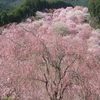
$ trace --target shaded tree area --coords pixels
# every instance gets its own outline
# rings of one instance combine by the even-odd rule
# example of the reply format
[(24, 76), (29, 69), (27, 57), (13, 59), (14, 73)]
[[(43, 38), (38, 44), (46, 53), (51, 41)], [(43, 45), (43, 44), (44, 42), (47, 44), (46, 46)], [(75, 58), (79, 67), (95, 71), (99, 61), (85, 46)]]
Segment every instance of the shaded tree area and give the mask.
[[(26, 0), (26, 2), (18, 8), (11, 11), (9, 13), (3, 12), (0, 14), (0, 26), (2, 26), (9, 23), (15, 22), (19, 23), (20, 22), (24, 19), (30, 16), (34, 16), (36, 11), (38, 10), (42, 10), (46, 8), (50, 9), (51, 8), (58, 8), (72, 6), (70, 3), (65, 2), (61, 0), (53, 1), (39, 0)], [(5, 14), (6, 16), (7, 17), (4, 16)]]
[(100, 21), (100, 4), (100, 0), (97, 0), (93, 1), (95, 0), (90, 0), (89, 3), (89, 10), (92, 16), (97, 17), (99, 18)]
[(50, 3), (49, 4), (47, 8), (54, 8), (58, 9), (59, 8), (63, 8), (61, 7), (65, 8), (69, 6), (74, 6), (69, 3), (65, 1), (61, 0), (55, 0), (57, 1), (52, 0), (48, 2)]
[[(98, 25), (93, 25), (96, 26), (99, 28), (100, 28), (100, 27), (99, 23), (100, 25), (100, 0), (97, 0), (93, 1), (95, 0), (90, 0), (89, 2), (88, 9), (89, 7), (89, 11), (92, 17), (92, 20)], [(93, 22), (93, 24), (94, 24), (94, 23)]]

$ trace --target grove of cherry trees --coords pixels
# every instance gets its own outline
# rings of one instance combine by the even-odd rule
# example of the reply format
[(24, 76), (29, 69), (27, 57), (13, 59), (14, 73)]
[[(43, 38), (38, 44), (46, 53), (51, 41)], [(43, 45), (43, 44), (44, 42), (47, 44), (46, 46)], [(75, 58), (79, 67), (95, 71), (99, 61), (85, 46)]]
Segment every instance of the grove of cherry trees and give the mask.
[(12, 23), (10, 26), (3, 29), (0, 36), (0, 100), (100, 100), (100, 29), (96, 30), (91, 27), (88, 23), (85, 23), (85, 18), (84, 13), (88, 13), (88, 8), (84, 7), (77, 6), (73, 8), (71, 7), (55, 9), (52, 13), (38, 12), (37, 13), (38, 18), (36, 20), (32, 21), (28, 18), (26, 22), (23, 22), (18, 24)]

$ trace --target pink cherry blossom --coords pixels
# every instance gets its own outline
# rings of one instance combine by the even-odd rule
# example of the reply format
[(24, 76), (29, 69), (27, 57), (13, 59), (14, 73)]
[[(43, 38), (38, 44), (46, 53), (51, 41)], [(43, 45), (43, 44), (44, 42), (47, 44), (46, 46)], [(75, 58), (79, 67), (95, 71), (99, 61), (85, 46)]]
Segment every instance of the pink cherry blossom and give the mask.
[(18, 24), (13, 24), (7, 25), (10, 27), (6, 27), (1, 31), (0, 40), (0, 100), (7, 98), (13, 100), (67, 100), (65, 99), (72, 100), (95, 100), (100, 99), (100, 88), (99, 90), (100, 82), (100, 47), (99, 43), (100, 39), (100, 29), (94, 30), (88, 23), (84, 23), (84, 13), (88, 12), (88, 8), (77, 6), (73, 8), (71, 7), (55, 9), (51, 12), (48, 13), (44, 12), (37, 12), (35, 18), (33, 22), (22, 22)]

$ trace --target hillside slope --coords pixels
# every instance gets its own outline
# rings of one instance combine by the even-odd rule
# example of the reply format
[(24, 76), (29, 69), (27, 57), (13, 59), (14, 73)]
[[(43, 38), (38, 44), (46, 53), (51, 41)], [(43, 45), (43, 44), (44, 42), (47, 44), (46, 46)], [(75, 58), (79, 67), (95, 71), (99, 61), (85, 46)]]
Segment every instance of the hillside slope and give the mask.
[(69, 3), (62, 1), (54, 1), (50, 2), (39, 0), (37, 0), (37, 2), (34, 0), (27, 0), (23, 5), (15, 9), (8, 13), (4, 13), (0, 15), (0, 26), (13, 22), (18, 22), (18, 23), (24, 19), (25, 18), (29, 16), (31, 16), (35, 15), (35, 13), (37, 10), (40, 11), (45, 9), (46, 8), (50, 9), (57, 8), (55, 9), (64, 7), (65, 8), (71, 6), (72, 7), (74, 6)]
[(18, 1), (16, 0), (0, 0), (0, 3), (7, 4), (8, 5), (13, 2)]
[[(75, 6), (81, 6), (88, 7), (88, 4), (89, 0), (62, 0), (68, 2)], [(46, 0), (49, 1), (53, 1), (51, 0)], [(57, 0), (55, 0), (55, 1), (56, 1)]]
[(63, 0), (69, 2), (75, 6), (79, 5), (80, 6), (86, 6), (87, 8), (89, 0)]
[[(16, 7), (18, 7), (26, 1), (24, 0), (0, 0), (0, 3), (6, 4)], [(74, 5), (75, 7), (76, 5), (83, 6), (88, 6), (88, 4), (89, 0), (63, 0), (70, 3)], [(49, 1), (53, 1), (51, 0), (46, 0)], [(55, 1), (56, 1), (57, 0), (55, 0)]]
[(14, 9), (14, 7), (11, 7), (11, 6), (0, 3), (0, 12), (4, 11), (8, 12)]
[(25, 0), (0, 0), (0, 3), (8, 5), (15, 7), (19, 7), (22, 3), (24, 3)]
[(10, 6), (12, 6), (16, 8), (23, 4), (25, 1), (26, 0), (17, 0), (14, 2), (10, 3)]

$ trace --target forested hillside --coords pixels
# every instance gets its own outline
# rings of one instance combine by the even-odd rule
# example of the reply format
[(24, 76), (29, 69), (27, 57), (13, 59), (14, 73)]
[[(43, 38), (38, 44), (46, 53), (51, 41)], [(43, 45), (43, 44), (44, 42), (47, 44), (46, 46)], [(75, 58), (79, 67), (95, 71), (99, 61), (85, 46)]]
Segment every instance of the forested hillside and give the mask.
[(16, 8), (23, 4), (24, 4), (25, 0), (17, 0), (14, 2), (10, 3), (10, 6), (12, 6)]
[[(70, 3), (75, 6), (78, 6), (76, 5), (87, 7), (88, 5), (89, 0), (63, 0)], [(49, 1), (50, 1), (51, 0), (49, 0)], [(94, 0), (94, 1), (95, 1), (96, 0)]]
[[(26, 0), (0, 0), (0, 3), (6, 4), (17, 8), (18, 7), (23, 4)], [(77, 5), (82, 6), (88, 6), (88, 4), (89, 0), (62, 0), (68, 2), (75, 6)], [(49, 1), (53, 1), (51, 0), (46, 0)], [(58, 0), (54, 0), (56, 1)]]
[(75, 6), (79, 5), (82, 6), (88, 6), (88, 4), (89, 0), (64, 0), (68, 2), (69, 2)]
[(0, 0), (0, 13), (3, 11), (8, 12), (14, 9), (15, 7), (11, 5), (9, 5), (16, 1), (18, 0)]
[[(18, 8), (8, 14), (5, 15), (10, 16), (10, 17), (6, 19), (9, 20), (9, 19), (12, 21), (7, 21), (2, 24), (0, 20), (0, 26), (1, 26), (10, 22), (17, 21), (17, 22), (20, 21), (27, 16), (32, 15), (34, 15), (37, 10), (40, 10), (44, 8), (56, 8), (63, 7), (72, 6), (72, 5), (74, 6), (79, 5), (84, 6), (88, 6), (89, 8), (89, 10), (90, 14), (95, 18), (91, 20), (97, 22), (96, 24), (99, 23), (100, 23), (100, 1), (98, 0), (93, 1), (95, 0), (63, 0), (66, 1), (66, 2), (61, 1), (63, 2), (60, 1), (62, 0), (53, 0), (55, 1), (51, 0), (26, 0), (26, 4), (25, 2), (24, 4), (25, 0), (0, 0), (0, 2), (1, 2), (5, 4), (10, 4), (8, 5)], [(2, 10), (7, 11), (14, 9), (10, 7), (10, 9), (8, 6), (2, 7), (5, 5), (1, 5), (0, 11), (4, 11)], [(92, 24), (95, 26), (96, 26), (95, 23)], [(70, 2), (70, 4), (66, 3), (69, 2)], [(0, 16), (2, 15), (1, 13)], [(3, 18), (5, 18), (4, 16)], [(23, 6), (20, 6), (21, 5)]]
[[(15, 7), (17, 7), (21, 5), (22, 4), (24, 4), (22, 3), (26, 1), (24, 0), (0, 0), (0, 2), (5, 4), (9, 4)], [(89, 0), (65, 0), (63, 1), (69, 2), (75, 6), (77, 5), (84, 6), (88, 6), (88, 4)], [(49, 1), (53, 1), (51, 0), (46, 0)], [(56, 1), (58, 0), (54, 0)]]
[(5, 11), (7, 12), (13, 10), (14, 8), (15, 7), (11, 7), (11, 6), (0, 3), (0, 12)]
[(1, 3), (12, 6), (17, 8), (18, 7), (24, 3), (26, 1), (24, 0), (0, 0), (0, 4)]
[(14, 22), (18, 22), (19, 23), (20, 22), (27, 17), (35, 15), (35, 12), (39, 10), (39, 11), (45, 9), (46, 8), (50, 9), (53, 8), (51, 9), (56, 8), (60, 8), (64, 7), (65, 8), (69, 6), (73, 7), (73, 5), (71, 5), (71, 4), (60, 0), (56, 1), (52, 1), (40, 0), (35, 1), (37, 0), (26, 0), (26, 2), (18, 8), (13, 10), (14, 11), (8, 12), (10, 13), (6, 13), (4, 12), (0, 14), (0, 26), (10, 23)]
[(16, 0), (0, 0), (0, 3), (7, 4), (8, 5), (13, 2), (18, 1)]

